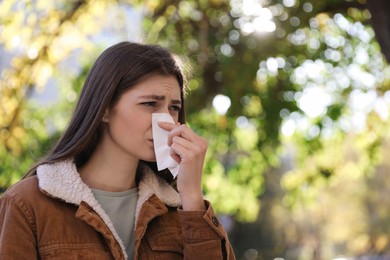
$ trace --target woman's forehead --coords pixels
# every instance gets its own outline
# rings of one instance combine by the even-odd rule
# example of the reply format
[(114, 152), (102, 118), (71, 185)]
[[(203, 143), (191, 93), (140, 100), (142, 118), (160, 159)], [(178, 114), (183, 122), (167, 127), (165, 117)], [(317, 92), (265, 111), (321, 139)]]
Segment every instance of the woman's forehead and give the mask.
[(153, 75), (135, 85), (132, 89), (143, 90), (147, 91), (149, 90), (153, 91), (154, 90), (160, 90), (165, 91), (176, 92), (180, 93), (180, 88), (179, 84), (177, 80), (174, 76), (168, 75)]
[(154, 76), (149, 77), (130, 88), (122, 94), (124, 95), (128, 95), (147, 98), (156, 97), (155, 99), (165, 99), (165, 98), (181, 100), (182, 96), (181, 93), (181, 89), (178, 82), (174, 76), (156, 75), (152, 75)]

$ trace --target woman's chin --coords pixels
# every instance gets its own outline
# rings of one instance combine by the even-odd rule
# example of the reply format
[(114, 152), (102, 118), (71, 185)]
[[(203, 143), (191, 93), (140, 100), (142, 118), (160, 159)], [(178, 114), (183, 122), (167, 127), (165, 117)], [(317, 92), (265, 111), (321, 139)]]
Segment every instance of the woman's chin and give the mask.
[(156, 163), (156, 159), (154, 156), (153, 158), (149, 158), (141, 159), (143, 161), (151, 163)]

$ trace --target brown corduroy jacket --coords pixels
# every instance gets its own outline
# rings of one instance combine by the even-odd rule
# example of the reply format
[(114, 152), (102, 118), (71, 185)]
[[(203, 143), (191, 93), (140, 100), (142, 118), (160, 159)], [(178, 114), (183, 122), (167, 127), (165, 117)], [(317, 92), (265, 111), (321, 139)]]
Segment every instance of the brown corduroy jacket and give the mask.
[(165, 259), (169, 260), (182, 259), (235, 259), (225, 231), (215, 214), (209, 202), (205, 201), (207, 207), (207, 211), (186, 211), (180, 210), (180, 200), (177, 192), (169, 185), (150, 171), (145, 171), (139, 184), (139, 198), (137, 204), (135, 216), (135, 240), (134, 255), (128, 257), (122, 242), (109, 218), (94, 197), (91, 191), (82, 181), (74, 164), (70, 161), (64, 161), (50, 165), (41, 165), (37, 170), (37, 175), (23, 180), (16, 184), (5, 192), (0, 199), (0, 259), (102, 259)]

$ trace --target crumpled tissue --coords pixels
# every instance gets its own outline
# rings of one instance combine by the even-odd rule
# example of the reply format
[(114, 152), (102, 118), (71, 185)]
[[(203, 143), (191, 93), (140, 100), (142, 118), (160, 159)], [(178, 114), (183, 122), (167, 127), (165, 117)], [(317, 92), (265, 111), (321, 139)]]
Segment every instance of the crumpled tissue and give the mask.
[(173, 119), (170, 114), (166, 113), (152, 113), (152, 126), (154, 149), (156, 157), (157, 167), (159, 171), (163, 170), (168, 168), (174, 178), (178, 175), (179, 170), (180, 166), (178, 162), (177, 162), (170, 156), (170, 152), (171, 148), (168, 145), (168, 138), (169, 132), (161, 128), (157, 124), (157, 122), (164, 122), (175, 123)]

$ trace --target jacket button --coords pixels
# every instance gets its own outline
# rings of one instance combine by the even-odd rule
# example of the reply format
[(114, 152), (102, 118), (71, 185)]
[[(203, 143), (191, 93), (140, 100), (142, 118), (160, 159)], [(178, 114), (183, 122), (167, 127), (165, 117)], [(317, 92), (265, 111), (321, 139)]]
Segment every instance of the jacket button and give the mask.
[(214, 225), (218, 227), (219, 226), (219, 222), (217, 218), (218, 217), (213, 216), (212, 219), (212, 223), (213, 221)]

